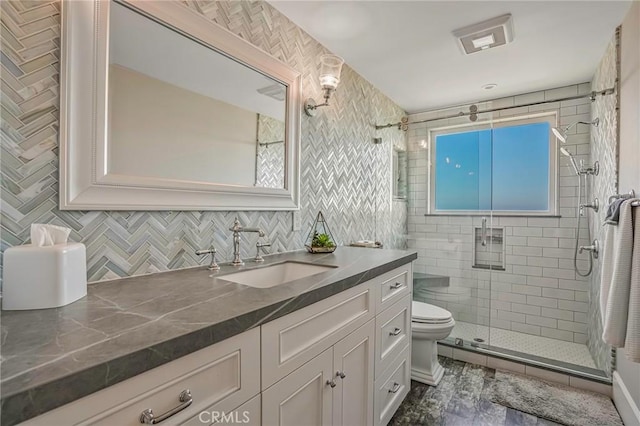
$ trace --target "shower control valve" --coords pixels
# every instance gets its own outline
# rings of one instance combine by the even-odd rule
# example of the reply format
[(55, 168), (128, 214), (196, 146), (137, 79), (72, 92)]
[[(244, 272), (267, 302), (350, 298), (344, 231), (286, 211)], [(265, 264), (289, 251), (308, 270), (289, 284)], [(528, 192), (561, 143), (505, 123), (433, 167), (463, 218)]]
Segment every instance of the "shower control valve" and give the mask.
[(594, 198), (593, 202), (592, 203), (580, 204), (580, 215), (584, 217), (584, 208), (590, 208), (597, 212), (599, 211), (599, 202), (598, 198)]
[(598, 161), (595, 161), (592, 167), (586, 167), (584, 163), (584, 160), (581, 160), (580, 163), (579, 175), (589, 175), (598, 176), (599, 174), (600, 167)]
[(592, 253), (593, 258), (597, 259), (598, 258), (599, 250), (599, 243), (597, 239), (593, 240), (592, 245), (586, 246), (580, 246), (579, 249), (579, 254), (583, 253), (583, 251), (587, 251)]

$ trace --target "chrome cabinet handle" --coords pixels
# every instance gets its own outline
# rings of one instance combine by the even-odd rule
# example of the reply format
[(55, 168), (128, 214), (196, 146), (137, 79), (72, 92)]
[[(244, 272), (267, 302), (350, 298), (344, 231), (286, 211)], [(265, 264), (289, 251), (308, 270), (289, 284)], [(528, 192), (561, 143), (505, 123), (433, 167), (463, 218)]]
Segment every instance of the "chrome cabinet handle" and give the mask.
[(157, 417), (154, 416), (152, 409), (147, 409), (142, 412), (139, 419), (140, 423), (145, 424), (156, 424), (160, 423), (165, 420), (182, 411), (191, 405), (193, 401), (193, 398), (190, 392), (190, 390), (186, 389), (181, 392), (179, 396), (179, 401), (181, 404), (166, 412)]
[(336, 385), (335, 381), (331, 380), (327, 380), (326, 383), (328, 385), (332, 388), (335, 388), (336, 386)]
[(395, 382), (394, 383), (392, 389), (389, 389), (388, 393), (397, 393), (401, 386), (399, 383)]
[(346, 378), (346, 374), (344, 372), (338, 371), (336, 372), (336, 376), (342, 379)]
[(392, 289), (397, 289), (402, 287), (404, 285), (400, 282), (396, 282), (395, 284), (391, 284), (390, 287)]
[(393, 331), (389, 332), (389, 335), (394, 336), (400, 335), (399, 334), (403, 331), (400, 328), (396, 327)]

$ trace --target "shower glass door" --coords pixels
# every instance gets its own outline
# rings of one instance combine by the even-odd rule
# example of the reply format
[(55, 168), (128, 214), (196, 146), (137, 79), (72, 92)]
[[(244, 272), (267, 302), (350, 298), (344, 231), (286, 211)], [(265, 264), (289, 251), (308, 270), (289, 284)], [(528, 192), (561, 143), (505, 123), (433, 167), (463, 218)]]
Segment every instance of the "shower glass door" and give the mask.
[[(439, 305), (450, 311), (457, 323), (446, 343), (458, 346), (483, 346), (489, 341), (491, 270), (501, 259), (502, 253), (496, 254), (494, 247), (491, 174), (492, 152), (492, 135), (490, 127), (467, 124), (435, 128), (430, 131), (430, 194), (428, 202), (430, 207), (427, 223), (434, 232), (433, 236), (435, 265), (428, 271), (444, 277), (443, 286), (428, 288), (426, 302)], [(420, 297), (420, 289), (415, 294)]]

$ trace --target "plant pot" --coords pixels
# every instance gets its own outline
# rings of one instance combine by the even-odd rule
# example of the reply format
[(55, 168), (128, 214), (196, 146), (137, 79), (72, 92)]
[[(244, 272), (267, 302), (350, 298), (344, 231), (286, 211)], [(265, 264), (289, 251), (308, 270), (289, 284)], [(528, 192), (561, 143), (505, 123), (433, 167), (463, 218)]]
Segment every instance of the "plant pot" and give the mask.
[(305, 246), (310, 253), (331, 253), (335, 251), (337, 247), (335, 240), (329, 229), (329, 227), (321, 211), (317, 215), (305, 243)]
[(310, 253), (331, 253), (335, 251), (336, 250), (336, 246), (335, 245), (331, 247), (315, 247), (307, 245), (305, 245), (305, 246)]

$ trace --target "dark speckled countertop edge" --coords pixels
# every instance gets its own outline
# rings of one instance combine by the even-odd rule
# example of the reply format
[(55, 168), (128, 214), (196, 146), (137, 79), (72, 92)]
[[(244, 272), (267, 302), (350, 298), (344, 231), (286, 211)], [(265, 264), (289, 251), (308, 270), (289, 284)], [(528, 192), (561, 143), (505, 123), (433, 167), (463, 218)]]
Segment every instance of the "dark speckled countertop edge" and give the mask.
[[(407, 250), (398, 252), (403, 254), (392, 260), (327, 284), (304, 293), (202, 328), (158, 343), (48, 382), (25, 388), (6, 396), (3, 391), (0, 403), (1, 411), (0, 423), (7, 426), (22, 422), (147, 371), (164, 364), (298, 310), (355, 286), (417, 259), (417, 252)], [(108, 371), (120, 371), (120, 374), (113, 376), (107, 374)], [(289, 303), (295, 299), (297, 303)]]

